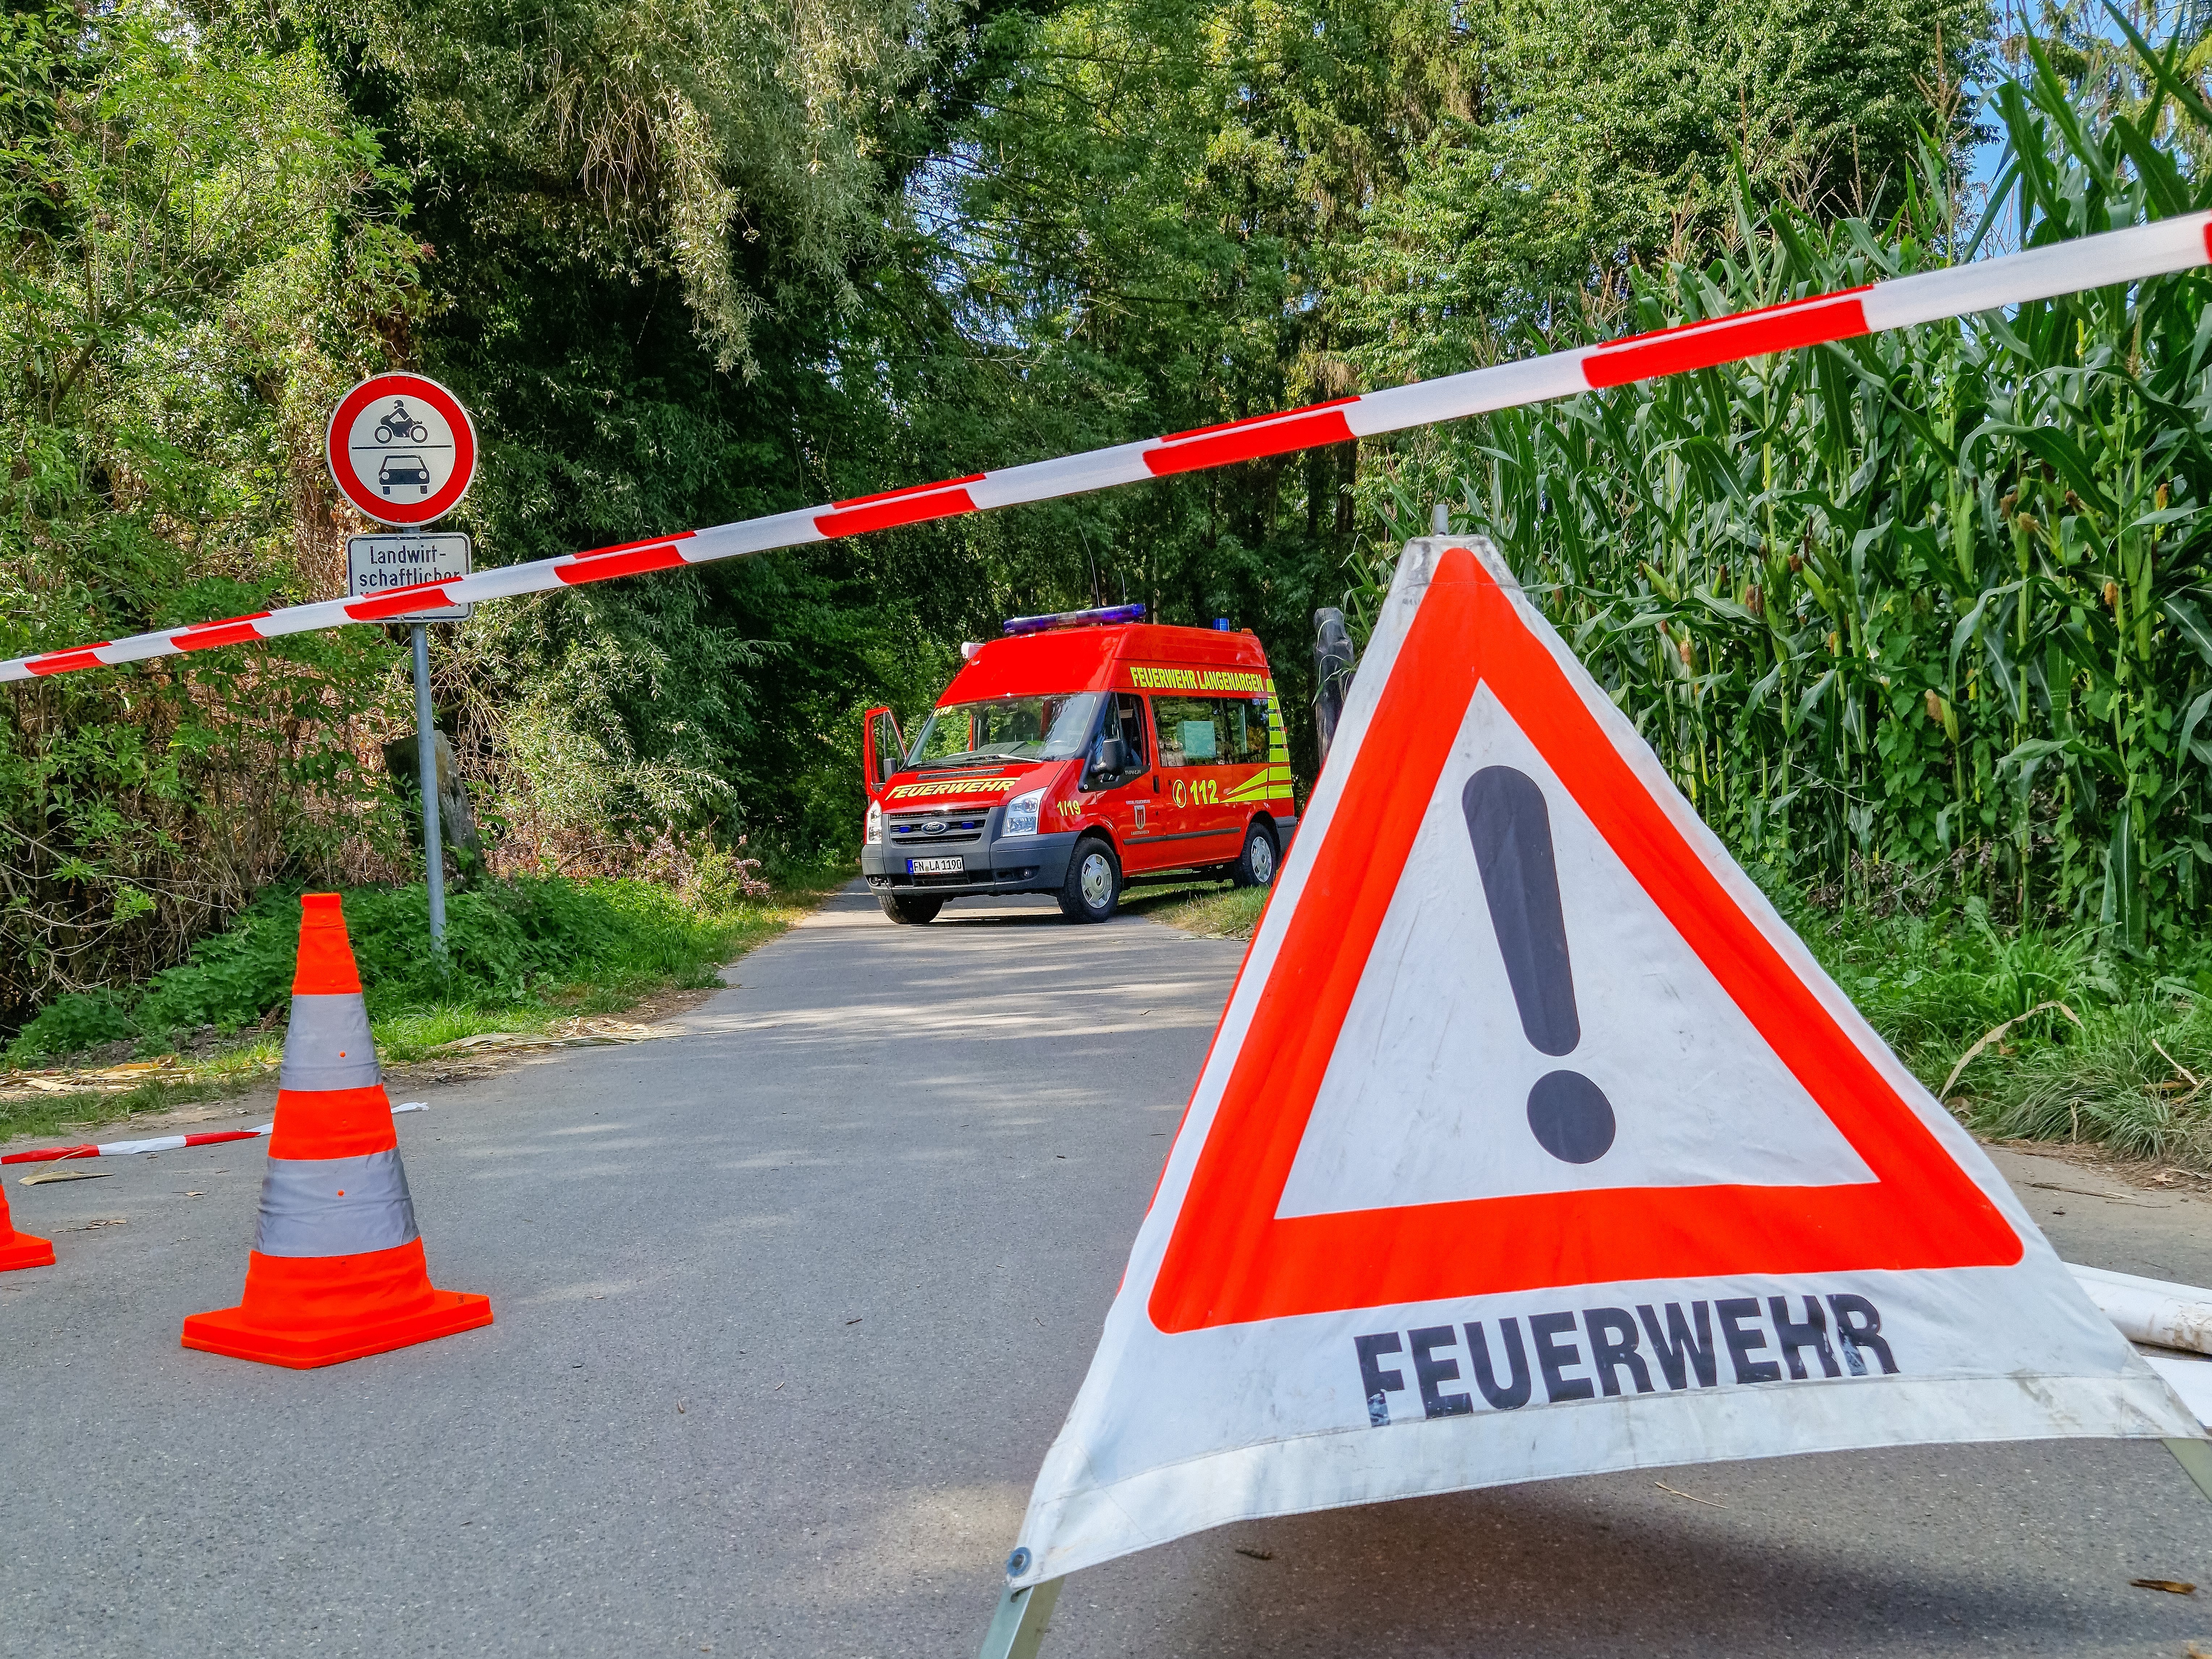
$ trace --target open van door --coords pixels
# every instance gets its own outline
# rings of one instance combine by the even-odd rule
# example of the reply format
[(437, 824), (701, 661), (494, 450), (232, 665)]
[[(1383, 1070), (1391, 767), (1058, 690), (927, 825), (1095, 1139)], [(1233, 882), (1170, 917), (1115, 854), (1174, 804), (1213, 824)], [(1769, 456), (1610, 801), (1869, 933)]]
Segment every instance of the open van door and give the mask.
[(892, 711), (885, 706), (869, 709), (864, 716), (864, 747), (863, 760), (864, 787), (870, 800), (877, 798), (890, 778), (899, 769), (904, 753), (903, 741)]

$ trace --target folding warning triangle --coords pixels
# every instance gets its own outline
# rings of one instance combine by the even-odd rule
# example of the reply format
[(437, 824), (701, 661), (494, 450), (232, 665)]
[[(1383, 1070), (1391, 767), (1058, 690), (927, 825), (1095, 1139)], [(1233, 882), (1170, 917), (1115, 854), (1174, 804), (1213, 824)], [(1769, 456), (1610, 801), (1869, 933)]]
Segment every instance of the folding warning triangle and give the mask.
[(1322, 775), (1223, 1018), (1085, 1385), (1040, 1474), (1008, 1575), (1017, 1588), (1224, 1522), (1572, 1474), (1875, 1445), (2057, 1437), (2197, 1437), (2196, 1420), (2086, 1298), (1979, 1149), (1881, 1043), (1674, 789), (1656, 757), (1522, 594), (1486, 543), (1409, 544)]

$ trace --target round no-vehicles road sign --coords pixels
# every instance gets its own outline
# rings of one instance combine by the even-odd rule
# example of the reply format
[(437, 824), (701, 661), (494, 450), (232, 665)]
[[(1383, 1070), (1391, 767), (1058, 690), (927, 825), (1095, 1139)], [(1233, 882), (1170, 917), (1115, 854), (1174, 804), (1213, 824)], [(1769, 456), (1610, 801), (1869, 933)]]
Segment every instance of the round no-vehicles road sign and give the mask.
[(465, 492), (476, 470), (477, 447), (473, 424), (452, 392), (424, 376), (393, 372), (367, 380), (346, 394), (331, 417), (327, 439), (331, 471), (341, 491), (361, 512), (383, 523), (412, 526), (430, 523), (453, 509)]

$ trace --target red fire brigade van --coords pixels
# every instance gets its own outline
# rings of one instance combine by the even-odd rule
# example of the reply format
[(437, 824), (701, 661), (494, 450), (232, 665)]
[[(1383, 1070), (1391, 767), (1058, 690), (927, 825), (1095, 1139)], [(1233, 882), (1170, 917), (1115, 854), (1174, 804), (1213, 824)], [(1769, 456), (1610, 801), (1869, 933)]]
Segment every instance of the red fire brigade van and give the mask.
[(1072, 921), (1107, 921), (1128, 879), (1170, 872), (1213, 871), (1248, 885), (1269, 885), (1296, 823), (1291, 769), (1267, 663), (1251, 633), (1146, 624), (1141, 604), (1007, 622), (1004, 638), (975, 647), (910, 746), (885, 708), (866, 714), (864, 780), (868, 795), (862, 873), (895, 923), (927, 923), (955, 896), (1049, 891)]

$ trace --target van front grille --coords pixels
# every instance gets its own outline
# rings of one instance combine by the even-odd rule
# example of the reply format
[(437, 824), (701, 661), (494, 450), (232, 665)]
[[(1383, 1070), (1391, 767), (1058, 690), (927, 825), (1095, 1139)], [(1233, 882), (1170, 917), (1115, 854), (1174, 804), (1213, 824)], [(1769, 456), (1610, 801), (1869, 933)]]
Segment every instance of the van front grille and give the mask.
[[(976, 842), (981, 838), (988, 821), (988, 808), (954, 811), (891, 814), (885, 817), (886, 842), (920, 854), (931, 847)], [(945, 827), (932, 834), (924, 826), (939, 823)]]

